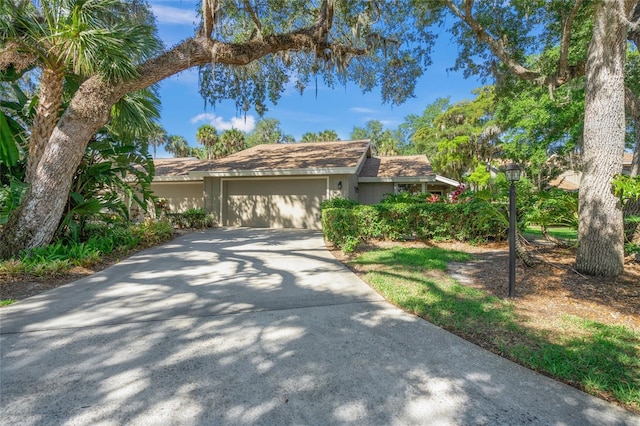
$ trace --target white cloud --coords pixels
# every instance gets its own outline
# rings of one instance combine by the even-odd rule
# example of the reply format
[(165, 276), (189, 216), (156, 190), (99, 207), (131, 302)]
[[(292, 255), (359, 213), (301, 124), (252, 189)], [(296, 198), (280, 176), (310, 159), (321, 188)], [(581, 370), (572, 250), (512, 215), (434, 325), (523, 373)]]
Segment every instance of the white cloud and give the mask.
[(151, 8), (156, 18), (158, 23), (167, 24), (183, 24), (192, 26), (197, 20), (195, 8), (188, 10), (169, 6), (165, 6), (152, 3)]
[(252, 131), (255, 127), (256, 120), (252, 115), (248, 115), (246, 117), (232, 117), (230, 120), (226, 121), (222, 118), (212, 113), (202, 113), (190, 119), (192, 124), (200, 122), (206, 122), (218, 130), (222, 131), (225, 130), (229, 130), (233, 128), (246, 132)]
[(372, 114), (377, 112), (378, 111), (369, 108), (361, 107), (353, 107), (349, 109), (351, 112), (367, 114)]

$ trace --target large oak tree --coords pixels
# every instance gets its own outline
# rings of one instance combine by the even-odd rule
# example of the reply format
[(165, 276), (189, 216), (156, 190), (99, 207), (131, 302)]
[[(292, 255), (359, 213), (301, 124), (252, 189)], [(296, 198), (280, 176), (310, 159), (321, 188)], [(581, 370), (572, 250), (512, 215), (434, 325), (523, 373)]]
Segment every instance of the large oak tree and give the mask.
[(495, 77), (498, 83), (511, 76), (547, 87), (550, 92), (576, 78), (585, 78), (585, 109), (583, 142), (584, 168), (579, 197), (579, 245), (575, 269), (591, 275), (615, 276), (623, 271), (623, 215), (618, 201), (611, 191), (611, 179), (622, 171), (622, 156), (625, 144), (625, 103), (628, 112), (638, 105), (638, 93), (625, 88), (625, 58), (628, 39), (637, 45), (640, 38), (640, 2), (636, 0), (515, 0), (508, 2), (497, 2), (466, 0), (436, 0), (424, 2), (416, 0), (414, 6), (421, 9), (417, 23), (423, 27), (438, 21), (445, 22), (445, 16), (453, 16), (452, 32), (460, 47), (460, 53), (455, 68), (464, 70), (467, 75), (478, 74)]
[[(152, 85), (170, 76), (193, 67), (201, 67), (202, 95), (211, 102), (226, 98), (234, 98), (240, 109), (264, 112), (267, 98), (274, 103), (291, 79), (300, 90), (322, 78), (327, 85), (356, 81), (365, 91), (381, 85), (384, 100), (397, 103), (412, 95), (415, 80), (427, 63), (430, 38), (422, 34), (418, 40), (407, 27), (409, 11), (404, 1), (338, 0), (302, 1), (202, 0), (200, 24), (194, 35), (170, 49), (153, 56), (139, 49), (153, 39), (153, 29), (142, 12), (138, 21), (132, 11), (144, 10), (144, 5), (135, 0), (54, 0), (48, 1), (4, 0), (0, 9), (0, 71), (40, 69), (40, 110), (35, 120), (42, 125), (31, 130), (32, 144), (29, 160), (29, 190), (0, 235), (0, 256), (6, 257), (18, 251), (50, 243), (59, 222), (70, 186), (87, 144), (97, 130), (108, 122), (112, 106), (126, 94)], [(65, 74), (75, 74), (83, 81), (64, 111), (60, 111), (60, 85)], [(126, 32), (133, 24), (138, 31)]]

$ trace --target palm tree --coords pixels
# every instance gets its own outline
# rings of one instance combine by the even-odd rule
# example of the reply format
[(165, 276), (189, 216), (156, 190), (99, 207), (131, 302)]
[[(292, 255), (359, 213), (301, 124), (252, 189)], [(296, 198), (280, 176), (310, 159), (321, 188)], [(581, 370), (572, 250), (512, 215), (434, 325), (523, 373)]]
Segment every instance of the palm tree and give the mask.
[[(26, 174), (27, 183), (31, 181), (47, 143), (59, 118), (63, 100), (65, 79), (72, 75), (84, 78), (97, 74), (110, 81), (127, 80), (136, 76), (136, 65), (142, 60), (157, 52), (161, 45), (154, 32), (153, 17), (144, 4), (136, 1), (127, 4), (113, 0), (52, 0), (37, 2), (21, 0), (3, 0), (0, 9), (0, 39), (18, 49), (6, 49), (3, 53), (14, 57), (3, 59), (23, 64), (23, 71), (36, 67), (41, 69), (41, 74), (38, 101), (31, 131)], [(126, 7), (128, 13), (122, 13)]]
[(237, 129), (233, 128), (222, 132), (220, 139), (221, 150), (224, 152), (224, 156), (229, 155), (242, 150), (246, 148), (245, 139), (244, 133)]
[(185, 157), (190, 155), (190, 148), (185, 138), (181, 136), (177, 135), (170, 135), (167, 142), (165, 146), (165, 150), (170, 153), (174, 154), (174, 157)]
[(196, 134), (196, 138), (200, 144), (201, 144), (205, 147), (207, 160), (213, 158), (213, 147), (217, 144), (218, 140), (218, 136), (217, 131), (214, 127), (208, 124), (204, 124), (198, 128)]
[(168, 139), (167, 133), (163, 127), (159, 123), (154, 123), (151, 130), (147, 135), (146, 139), (149, 145), (153, 146), (153, 157), (156, 158), (156, 151), (158, 146), (163, 146), (167, 143)]
[(338, 135), (335, 131), (330, 129), (326, 129), (318, 133), (318, 136), (317, 141), (338, 141), (339, 139)]

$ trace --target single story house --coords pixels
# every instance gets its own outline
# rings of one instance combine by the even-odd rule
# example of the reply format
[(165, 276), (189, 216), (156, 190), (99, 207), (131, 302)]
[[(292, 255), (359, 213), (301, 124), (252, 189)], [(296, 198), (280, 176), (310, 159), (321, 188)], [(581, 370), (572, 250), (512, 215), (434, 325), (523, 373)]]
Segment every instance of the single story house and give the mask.
[(222, 226), (236, 226), (320, 229), (320, 203), (324, 200), (337, 197), (350, 198), (365, 204), (379, 203), (384, 194), (407, 191), (445, 195), (458, 186), (459, 182), (435, 174), (426, 156), (400, 156), (382, 157), (372, 156), (369, 140), (259, 145), (217, 160), (178, 159), (155, 159), (156, 175), (151, 186), (156, 196), (166, 199), (172, 212), (180, 212), (190, 208), (205, 208)]
[[(571, 192), (576, 192), (579, 190), (582, 173), (574, 170), (566, 170), (549, 182), (548, 187), (552, 187)], [(625, 152), (623, 155), (623, 167), (622, 174), (630, 174), (633, 160), (633, 153)]]

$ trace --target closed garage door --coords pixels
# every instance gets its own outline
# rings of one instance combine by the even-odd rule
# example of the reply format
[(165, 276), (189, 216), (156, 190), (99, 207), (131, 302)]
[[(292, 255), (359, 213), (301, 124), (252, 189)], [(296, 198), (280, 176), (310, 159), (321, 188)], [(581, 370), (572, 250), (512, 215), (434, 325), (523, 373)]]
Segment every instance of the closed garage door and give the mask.
[(300, 228), (321, 229), (320, 212), (320, 202), (326, 198), (327, 178), (320, 179), (285, 179), (263, 180), (233, 180), (225, 181), (223, 185), (224, 207), (224, 223), (228, 226), (265, 227), (274, 228)]

